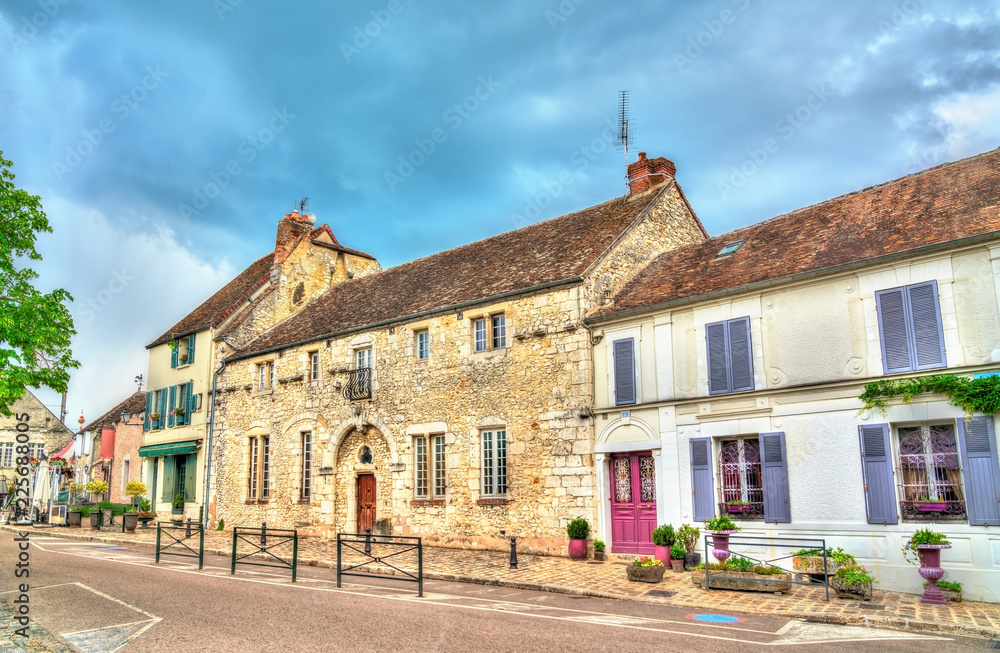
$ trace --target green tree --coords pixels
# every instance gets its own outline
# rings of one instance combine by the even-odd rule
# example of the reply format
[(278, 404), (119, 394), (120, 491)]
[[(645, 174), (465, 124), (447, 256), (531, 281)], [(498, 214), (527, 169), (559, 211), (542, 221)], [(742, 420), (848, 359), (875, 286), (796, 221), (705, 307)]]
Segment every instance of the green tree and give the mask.
[(31, 282), (38, 277), (37, 272), (23, 265), (29, 260), (42, 260), (35, 248), (36, 233), (53, 231), (42, 208), (40, 198), (14, 186), (10, 161), (4, 159), (0, 150), (0, 414), (10, 416), (10, 406), (22, 396), (26, 388), (48, 387), (58, 392), (66, 392), (69, 380), (69, 369), (79, 367), (70, 350), (71, 337), (76, 333), (70, 313), (65, 304), (73, 299), (66, 290), (58, 289), (46, 294), (36, 289)]

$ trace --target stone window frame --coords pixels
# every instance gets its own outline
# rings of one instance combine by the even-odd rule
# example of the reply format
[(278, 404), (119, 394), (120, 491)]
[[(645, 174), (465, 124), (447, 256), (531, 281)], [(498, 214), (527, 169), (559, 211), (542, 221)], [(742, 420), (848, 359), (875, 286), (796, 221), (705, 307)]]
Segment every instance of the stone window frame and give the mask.
[[(499, 310), (470, 315), (471, 339), (471, 350), (473, 354), (479, 354), (506, 349), (510, 347), (511, 338), (509, 334), (510, 329), (505, 310)], [(499, 330), (495, 323), (497, 318), (503, 319), (503, 323)], [(480, 332), (482, 336), (482, 348), (480, 348)], [(499, 337), (502, 344), (496, 344)], [(478, 327), (482, 323), (482, 330)]]
[[(412, 442), (414, 466), (414, 500), (420, 503), (442, 505), (446, 502), (448, 486), (447, 479), (447, 439), (444, 432), (435, 432), (413, 436)], [(419, 446), (422, 441), (426, 468), (424, 493), (420, 494), (419, 480), (420, 468), (420, 450)], [(439, 442), (441, 447), (441, 452), (437, 449)], [(440, 460), (437, 459), (440, 452)]]
[(377, 379), (378, 375), (375, 355), (376, 345), (373, 337), (369, 333), (353, 338), (347, 345), (349, 355), (349, 359), (346, 368), (353, 371), (358, 369), (358, 356), (359, 352), (367, 350), (370, 352), (368, 356), (368, 368), (370, 371), (370, 387), (371, 397), (363, 401), (375, 401), (377, 390)]
[[(315, 458), (315, 433), (313, 429), (302, 429), (299, 434), (300, 438), (301, 452), (299, 463), (299, 503), (309, 503), (312, 501), (316, 475), (314, 474)], [(307, 443), (308, 445), (308, 456), (307, 453)]]
[(271, 443), (271, 433), (261, 431), (247, 436), (247, 447), (245, 459), (247, 463), (246, 478), (246, 503), (268, 503), (273, 493), (273, 478), (271, 472), (271, 466), (273, 454), (273, 443)]
[(322, 372), (323, 368), (321, 352), (318, 348), (307, 351), (307, 371), (306, 375), (307, 383), (315, 385), (319, 384), (322, 378)]
[(123, 458), (121, 465), (120, 494), (124, 497), (125, 488), (129, 480), (131, 463), (130, 465), (130, 457), (127, 453)]
[[(431, 336), (429, 328), (425, 327), (424, 328), (414, 329), (413, 333), (414, 353), (415, 357), (418, 362), (424, 362), (430, 360), (431, 356)], [(421, 347), (423, 343), (424, 348)]]
[[(480, 477), (480, 501), (505, 501), (509, 499), (509, 442), (507, 436), (508, 430), (506, 425), (495, 425), (479, 429)], [(502, 468), (503, 490), (486, 492), (486, 466), (487, 462), (486, 441), (485, 434), (492, 435), (503, 433), (503, 463)], [(500, 478), (501, 466), (496, 462), (498, 450), (496, 446), (497, 438), (491, 437), (490, 453), (489, 460), (492, 479), (496, 485)]]
[[(269, 394), (273, 393), (276, 382), (276, 358), (259, 359), (253, 363), (253, 368), (254, 372), (252, 384), (254, 394), (258, 395)], [(266, 374), (262, 375), (263, 370), (270, 370)]]

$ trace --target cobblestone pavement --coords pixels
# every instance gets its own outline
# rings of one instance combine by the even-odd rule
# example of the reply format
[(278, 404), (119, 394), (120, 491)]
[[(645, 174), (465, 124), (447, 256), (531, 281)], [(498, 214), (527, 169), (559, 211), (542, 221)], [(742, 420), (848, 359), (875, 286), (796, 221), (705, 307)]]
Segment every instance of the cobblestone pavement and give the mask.
[[(945, 607), (922, 604), (918, 595), (876, 590), (872, 602), (836, 599), (832, 588), (830, 601), (825, 601), (823, 588), (794, 586), (791, 592), (782, 594), (717, 590), (707, 591), (693, 584), (690, 573), (675, 573), (668, 570), (660, 583), (654, 584), (627, 581), (626, 574), (627, 557), (606, 562), (575, 561), (559, 557), (518, 554), (518, 570), (509, 569), (509, 552), (466, 550), (426, 546), (423, 553), (425, 578), (469, 582), (617, 599), (656, 602), (705, 610), (750, 614), (762, 614), (835, 623), (859, 623), (874, 626), (948, 633), (1000, 639), (1000, 605), (976, 602), (949, 603)], [(126, 533), (81, 529), (52, 528), (33, 530), (40, 535), (97, 540), (124, 545), (155, 546), (156, 530)], [(299, 538), (299, 566), (336, 567), (336, 541), (317, 538)], [(230, 556), (232, 548), (232, 530), (205, 532), (205, 553)], [(416, 570), (416, 556), (410, 552), (386, 560), (404, 570)], [(344, 549), (345, 564), (363, 562), (361, 555)], [(291, 557), (291, 544), (282, 544), (271, 549), (277, 555)], [(375, 573), (397, 573), (386, 565), (376, 565)], [(375, 547), (372, 554), (381, 557), (388, 555), (389, 551)], [(250, 551), (250, 545), (240, 542), (240, 555)]]
[(0, 606), (0, 653), (16, 653), (42, 651), (57, 653), (72, 653), (73, 649), (69, 648), (48, 631), (29, 620), (29, 637), (25, 637), (15, 634), (14, 630), (22, 628), (21, 624), (13, 621), (15, 615), (11, 605), (5, 601)]

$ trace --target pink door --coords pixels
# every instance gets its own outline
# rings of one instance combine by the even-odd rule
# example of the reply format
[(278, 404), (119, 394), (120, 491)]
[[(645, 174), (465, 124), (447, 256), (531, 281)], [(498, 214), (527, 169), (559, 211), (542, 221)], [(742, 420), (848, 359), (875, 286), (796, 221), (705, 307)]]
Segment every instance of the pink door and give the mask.
[(610, 461), (612, 528), (611, 553), (652, 554), (654, 549), (651, 539), (651, 532), (656, 526), (655, 480), (654, 461), (650, 452), (613, 454)]

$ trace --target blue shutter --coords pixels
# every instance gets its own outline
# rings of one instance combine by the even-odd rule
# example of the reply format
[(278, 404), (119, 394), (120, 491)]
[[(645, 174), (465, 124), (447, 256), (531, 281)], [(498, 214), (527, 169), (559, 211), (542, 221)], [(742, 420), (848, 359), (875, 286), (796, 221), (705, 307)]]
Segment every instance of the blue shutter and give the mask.
[(615, 389), (615, 405), (632, 404), (636, 402), (634, 357), (634, 338), (613, 341)]
[(726, 327), (725, 323), (706, 324), (707, 354), (709, 390), (710, 394), (726, 393), (732, 391), (729, 382), (729, 366)]
[(143, 431), (149, 431), (151, 427), (151, 423), (149, 415), (152, 411), (152, 399), (153, 401), (152, 393), (147, 391), (146, 396), (145, 411), (143, 427)]
[(176, 394), (177, 386), (169, 386), (169, 396), (167, 408), (167, 428), (173, 427), (175, 423), (175, 419), (172, 413), (176, 400)]
[(178, 350), (176, 346), (170, 349), (171, 355), (170, 353), (171, 362), (170, 364), (171, 368), (176, 368), (178, 365)]
[(859, 431), (867, 515), (869, 523), (897, 524), (897, 516), (893, 470), (888, 424), (876, 424), (868, 426), (859, 426)]
[(196, 334), (191, 334), (188, 338), (188, 342), (187, 353), (188, 355), (187, 364), (194, 364), (195, 344)]
[(911, 370), (910, 342), (907, 335), (906, 322), (906, 313), (903, 287), (876, 293), (876, 304), (878, 316), (880, 340), (884, 372), (887, 374)]
[(191, 425), (193, 414), (197, 409), (198, 397), (193, 392), (193, 382), (189, 381), (187, 384), (186, 398), (187, 396), (186, 417), (186, 423)]
[(732, 391), (754, 390), (752, 354), (749, 317), (738, 318), (727, 323), (731, 380)]
[(787, 470), (785, 443), (785, 436), (783, 432), (760, 434), (760, 450), (762, 466), (763, 483), (764, 517), (765, 522), (789, 523), (791, 519), (789, 497), (789, 486)]
[(690, 455), (693, 513), (695, 520), (702, 521), (711, 519), (715, 516), (714, 487), (712, 464), (712, 438), (691, 438), (690, 443)]
[(176, 456), (164, 456), (162, 487), (162, 501), (168, 503), (172, 502), (176, 493), (175, 483), (176, 483)]
[(197, 466), (197, 454), (187, 454), (185, 468), (185, 485), (182, 490), (185, 496), (185, 502), (193, 503), (197, 501), (196, 492)]
[(960, 418), (956, 421), (962, 459), (966, 503), (970, 526), (1000, 526), (1000, 476), (993, 420), (991, 416), (979, 417), (968, 419)]
[(912, 324), (912, 334), (910, 343), (912, 347), (914, 369), (918, 370), (938, 368), (946, 365), (945, 353), (937, 288), (936, 281), (926, 282), (906, 287), (909, 312)]

